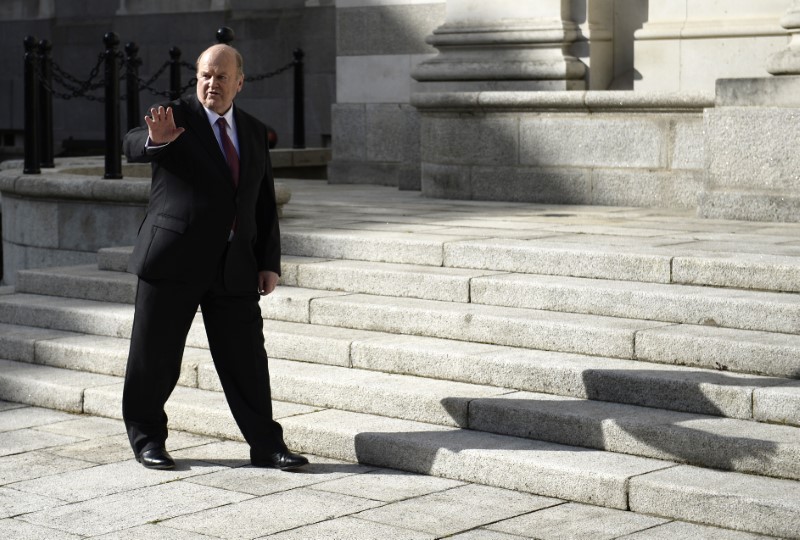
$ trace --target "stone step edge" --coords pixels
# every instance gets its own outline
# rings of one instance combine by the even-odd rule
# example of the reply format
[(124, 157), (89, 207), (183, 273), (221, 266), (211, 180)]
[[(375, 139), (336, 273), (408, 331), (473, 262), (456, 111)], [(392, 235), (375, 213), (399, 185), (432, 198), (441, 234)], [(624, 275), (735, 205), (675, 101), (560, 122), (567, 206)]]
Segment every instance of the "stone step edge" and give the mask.
[[(563, 258), (565, 252), (575, 253), (581, 245), (536, 247), (539, 252), (546, 251), (553, 261), (544, 263), (544, 267), (532, 267), (528, 264), (519, 264), (512, 260), (499, 264), (491, 264), (497, 255), (481, 253), (477, 255), (478, 261), (466, 262), (467, 254), (474, 251), (474, 246), (487, 244), (482, 240), (456, 240), (441, 246), (441, 256), (431, 260), (429, 255), (423, 260), (413, 260), (356, 256), (336, 250), (330, 253), (305, 250), (286, 250), (284, 256), (309, 257), (338, 260), (345, 259), (365, 261), (373, 260), (466, 269), (551, 275), (676, 284), (777, 292), (800, 292), (797, 277), (800, 273), (800, 268), (793, 265), (790, 257), (776, 257), (775, 264), (763, 261), (757, 256), (736, 259), (726, 258), (715, 252), (682, 253), (671, 255), (645, 248), (639, 253), (623, 250), (618, 254), (640, 259), (643, 267), (639, 274), (628, 272), (598, 273), (590, 263), (589, 270), (581, 269), (585, 264), (571, 270), (549, 270), (548, 264), (558, 265), (557, 261)], [(123, 268), (119, 258), (124, 257), (125, 248), (115, 248), (117, 252), (106, 252), (100, 258), (104, 265), (111, 265), (115, 268)], [(587, 256), (591, 259), (616, 256), (589, 250)], [(768, 271), (773, 265), (784, 265), (773, 272)], [(291, 232), (292, 238), (301, 233)], [(647, 268), (657, 263), (658, 268)], [(296, 243), (296, 239), (292, 239), (288, 244)], [(513, 252), (515, 246), (506, 249)], [(133, 247), (128, 247), (128, 254)]]
[[(767, 423), (775, 423), (800, 426), (800, 395), (793, 400), (790, 391), (796, 380), (753, 376), (735, 394), (730, 391), (729, 375), (712, 370), (655, 364), (638, 360), (623, 360), (564, 353), (548, 353), (491, 345), (481, 345), (436, 338), (424, 338), (367, 331), (350, 332), (333, 327), (315, 327), (304, 323), (274, 322), (267, 330), (269, 357), (322, 365), (362, 369), (372, 372), (395, 374), (520, 391), (624, 404)], [(80, 355), (82, 363), (69, 362), (69, 349), (85, 346), (59, 343), (59, 337), (93, 337), (89, 334), (18, 325), (4, 325), (13, 328), (18, 328), (22, 335), (16, 338), (10, 329), (5, 340), (12, 360), (118, 375), (124, 373), (124, 361), (115, 369), (98, 368), (91, 352)], [(202, 325), (196, 322), (189, 334), (181, 375), (180, 385), (198, 386), (198, 363), (210, 361)], [(682, 388), (691, 396), (703, 395), (702, 399), (673, 399), (677, 388)], [(435, 367), (439, 357), (449, 361), (450, 368), (439, 372)], [(98, 340), (118, 340), (127, 344), (127, 337), (93, 336)], [(652, 376), (652, 370), (662, 370), (668, 376), (661, 378)], [(614, 389), (618, 384), (630, 389), (629, 393), (621, 393)], [(477, 372), (472, 367), (481, 362), (486, 366)], [(587, 372), (594, 382), (587, 387)], [(327, 352), (323, 358), (319, 353), (320, 349)], [(55, 356), (60, 360), (55, 364), (51, 358)], [(53, 353), (54, 346), (63, 352)], [(427, 356), (419, 357), (421, 349)]]
[[(305, 410), (279, 418), (285, 429), (286, 441), (293, 450), (317, 455), (483, 484), (624, 510), (637, 510), (632, 505), (647, 507), (646, 492), (655, 499), (677, 493), (703, 503), (707, 513), (700, 516), (695, 515), (693, 521), (726, 528), (741, 529), (739, 521), (730, 517), (730, 492), (741, 493), (738, 484), (744, 481), (780, 491), (787, 489), (795, 500), (800, 496), (797, 482), (706, 470), (658, 460), (612, 455), (605, 452), (462, 430), (330, 410), (314, 411)], [(776, 509), (777, 517), (766, 513), (763, 520), (751, 520), (748, 530), (755, 533), (792, 535), (800, 529), (800, 512), (777, 505), (773, 498), (752, 496), (759, 502), (758, 508)], [(83, 390), (85, 414), (115, 418), (120, 418), (119, 403), (121, 383), (100, 385)], [(189, 405), (173, 404), (171, 428), (220, 438), (219, 430), (207, 429), (206, 423), (186, 420), (203, 412), (196, 404), (203, 399), (191, 399)], [(666, 482), (658, 476), (685, 469), (695, 470), (700, 475), (712, 476), (716, 480), (707, 494), (694, 494), (678, 483)], [(654, 506), (651, 502), (649, 512), (667, 518), (680, 519), (681, 515), (670, 505)], [(54, 404), (27, 403), (52, 409)], [(188, 392), (193, 398), (204, 391), (194, 390)], [(218, 411), (210, 410), (208, 417), (218, 417)]]
[[(553, 411), (553, 402), (562, 403), (545, 394), (510, 392), (500, 389), (455, 383), (452, 397), (445, 381), (441, 383), (440, 396), (424, 393), (402, 395), (381, 390), (386, 378), (393, 378), (397, 388), (418, 386), (411, 376), (381, 374), (367, 371), (361, 373), (361, 380), (335, 385), (325, 382), (347, 378), (346, 367), (317, 366), (324, 373), (310, 376), (299, 362), (273, 359), (273, 395), (276, 400), (296, 404), (467, 429), (632, 455), (775, 477), (800, 479), (800, 471), (792, 466), (791, 445), (782, 441), (791, 439), (796, 428), (771, 427), (756, 423), (749, 427), (745, 420), (733, 420), (676, 412), (661, 412), (636, 406), (597, 402), (573, 398), (563, 402), (564, 412)], [(206, 362), (198, 366), (198, 390), (221, 392), (212, 363)], [(365, 399), (355, 402), (347, 397), (358, 393), (358, 388), (373, 388), (384, 396), (382, 400), (368, 391)], [(637, 416), (650, 417), (662, 427), (652, 429), (632, 419)], [(41, 372), (64, 373), (69, 369), (31, 364), (39, 367)], [(699, 453), (685, 449), (687, 436), (693, 446), (716, 449)], [(676, 425), (688, 423), (695, 425), (688, 434)], [(592, 435), (603, 431), (602, 442)], [(300, 373), (294, 376), (291, 371), (293, 363)], [(771, 459), (758, 460), (765, 451)], [(672, 436), (677, 436), (682, 443), (676, 446)], [(740, 432), (746, 432), (753, 437), (741, 438)], [(415, 412), (404, 413), (403, 404)], [(571, 412), (575, 407), (583, 407), (583, 412)], [(596, 417), (598, 411), (607, 418)]]
[[(725, 328), (782, 333), (797, 333), (797, 325), (800, 318), (800, 302), (795, 306), (778, 301), (787, 297), (785, 293), (740, 290), (734, 302), (741, 308), (732, 308), (726, 304), (730, 300), (713, 293), (720, 288), (675, 284), (653, 286), (674, 288), (674, 291), (660, 290), (657, 294), (646, 290), (627, 289), (611, 291), (611, 296), (619, 299), (597, 305), (585, 299), (596, 296), (592, 288), (604, 289), (622, 281), (585, 278), (561, 278), (572, 281), (565, 284), (541, 284), (518, 282), (505, 286), (504, 276), (521, 276), (544, 279), (555, 277), (546, 275), (497, 273), (487, 271), (482, 275), (450, 277), (454, 279), (442, 292), (441, 275), (431, 275), (438, 286), (400, 288), (394, 291), (371, 287), (354, 287), (343, 292), (381, 296), (450, 301), (454, 303), (543, 310), (556, 312), (655, 321), (682, 324), (713, 324)], [(116, 284), (123, 289), (117, 295), (90, 287), (88, 295), (79, 288), (71, 288), (67, 291), (57, 291), (52, 288), (59, 278), (81, 280), (76, 271), (90, 269), (90, 265), (82, 265), (20, 271), (17, 282), (17, 291), (22, 293), (43, 294), (116, 302), (133, 303), (135, 295), (135, 283), (130, 282), (134, 277), (126, 273), (126, 278), (114, 277), (115, 271), (96, 270), (92, 273), (108, 273), (108, 288)], [(283, 273), (280, 284), (285, 287), (316, 288), (327, 291), (343, 291), (339, 285), (329, 286), (313, 277), (309, 283), (304, 281), (302, 268), (327, 263), (331, 260), (309, 258), (304, 262), (295, 259), (282, 263)], [(564, 304), (557, 304), (545, 294), (536, 302), (521, 302), (509, 291), (515, 288), (523, 288), (536, 286), (537, 291), (565, 290), (569, 301)], [(673, 310), (664, 310), (651, 306), (664, 301), (665, 297)], [(492, 279), (503, 279), (501, 290), (493, 293)], [(386, 272), (397, 266), (384, 263), (373, 263), (379, 270), (386, 267)], [(736, 314), (755, 310), (760, 313), (744, 318)], [(632, 304), (635, 311), (620, 309), (623, 298), (626, 305)], [(400, 265), (423, 272), (425, 267), (418, 265)], [(40, 284), (44, 276), (56, 277), (45, 281), (44, 289)], [(98, 277), (93, 275), (85, 279), (96, 283)], [(688, 316), (680, 306), (689, 307)]]

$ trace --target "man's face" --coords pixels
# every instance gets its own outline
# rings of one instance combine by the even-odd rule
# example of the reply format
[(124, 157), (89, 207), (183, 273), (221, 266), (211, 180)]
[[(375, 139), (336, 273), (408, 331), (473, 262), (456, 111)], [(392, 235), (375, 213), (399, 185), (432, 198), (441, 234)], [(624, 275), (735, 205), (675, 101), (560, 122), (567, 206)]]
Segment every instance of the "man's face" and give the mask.
[(223, 47), (213, 47), (203, 53), (198, 62), (197, 77), (197, 98), (207, 108), (221, 115), (228, 111), (237, 93), (243, 88), (243, 76), (238, 72), (235, 54), (230, 50)]

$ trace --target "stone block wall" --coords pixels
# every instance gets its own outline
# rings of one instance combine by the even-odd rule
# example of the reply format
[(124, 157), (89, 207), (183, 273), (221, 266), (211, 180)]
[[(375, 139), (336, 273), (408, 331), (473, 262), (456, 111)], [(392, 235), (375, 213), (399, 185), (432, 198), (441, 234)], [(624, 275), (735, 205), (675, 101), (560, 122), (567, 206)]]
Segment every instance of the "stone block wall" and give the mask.
[(437, 50), (426, 44), (425, 38), (444, 21), (445, 0), (338, 0), (336, 12), (337, 41), (336, 56), (336, 102), (332, 110), (333, 140), (333, 158), (327, 171), (330, 183), (365, 183), (397, 186), (401, 189), (419, 189), (419, 113), (409, 104), (412, 93), (416, 90), (416, 83), (411, 77), (411, 70), (423, 59), (432, 56)]
[(426, 196), (465, 199), (519, 201), (547, 203), (694, 208), (703, 189), (705, 159), (702, 109), (713, 103), (713, 95), (678, 96), (637, 94), (633, 92), (589, 92), (520, 93), (496, 92), (428, 95), (415, 97), (414, 104), (421, 110), (422, 192)]

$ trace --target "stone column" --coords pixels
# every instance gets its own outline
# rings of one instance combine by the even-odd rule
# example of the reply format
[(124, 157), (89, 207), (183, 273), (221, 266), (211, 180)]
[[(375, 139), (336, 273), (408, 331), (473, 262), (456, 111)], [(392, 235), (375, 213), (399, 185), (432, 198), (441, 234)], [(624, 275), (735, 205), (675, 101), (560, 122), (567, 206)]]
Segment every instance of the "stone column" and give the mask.
[(424, 91), (544, 90), (585, 90), (585, 65), (566, 52), (579, 36), (579, 28), (570, 18), (570, 0), (447, 0), (445, 23), (433, 32), (425, 41), (440, 51), (437, 56), (420, 63), (412, 73)]
[(800, 74), (800, 0), (793, 0), (792, 4), (780, 21), (781, 26), (787, 30), (791, 36), (788, 47), (770, 57), (767, 67), (768, 72), (773, 75), (793, 75)]

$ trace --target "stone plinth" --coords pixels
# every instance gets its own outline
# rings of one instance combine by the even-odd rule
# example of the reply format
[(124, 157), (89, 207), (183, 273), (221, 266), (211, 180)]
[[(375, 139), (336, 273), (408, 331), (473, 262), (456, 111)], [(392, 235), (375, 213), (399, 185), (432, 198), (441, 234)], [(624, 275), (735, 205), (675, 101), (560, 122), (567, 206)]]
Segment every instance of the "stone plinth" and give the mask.
[(436, 57), (421, 62), (412, 72), (412, 76), (421, 83), (420, 89), (435, 91), (538, 90), (581, 90), (585, 88), (585, 65), (576, 58), (563, 52), (579, 38), (579, 28), (569, 17), (569, 3), (563, 0), (550, 0), (535, 2), (520, 2), (512, 0), (498, 0), (490, 3), (480, 0), (448, 0), (445, 24), (436, 29), (426, 41), (440, 51)]
[[(41, 175), (26, 175), (21, 172), (22, 162), (5, 162), (0, 173), (0, 191), (2, 207), (3, 261), (3, 283), (14, 285), (17, 271), (21, 269), (95, 263), (97, 251), (102, 248), (132, 244), (145, 214), (150, 188), (150, 165), (124, 165), (123, 170), (124, 180), (103, 180), (103, 158), (81, 158), (77, 159), (58, 159), (54, 169), (44, 169)], [(286, 186), (277, 182), (276, 191), (280, 213), (283, 205), (289, 201), (291, 194)]]
[(763, 221), (800, 221), (800, 157), (797, 150), (797, 142), (800, 138), (800, 76), (786, 76), (782, 77), (751, 79), (724, 79), (717, 82), (716, 107), (706, 110), (704, 122), (707, 149), (705, 185), (698, 210), (701, 217)]
[(546, 203), (695, 208), (702, 186), (704, 155), (703, 136), (703, 109), (714, 104), (711, 94), (671, 95), (631, 92), (504, 92), (416, 94), (412, 102), (421, 113), (422, 191), (426, 196), (463, 199), (518, 201)]

